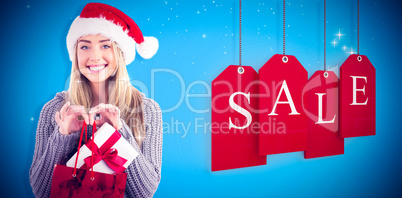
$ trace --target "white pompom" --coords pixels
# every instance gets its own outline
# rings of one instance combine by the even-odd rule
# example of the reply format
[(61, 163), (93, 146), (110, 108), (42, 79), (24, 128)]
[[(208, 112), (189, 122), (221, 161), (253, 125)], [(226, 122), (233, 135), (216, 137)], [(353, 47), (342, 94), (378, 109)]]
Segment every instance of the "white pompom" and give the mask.
[(158, 40), (154, 37), (144, 37), (144, 42), (143, 42), (140, 44), (136, 44), (138, 54), (145, 59), (149, 59), (153, 57), (156, 53), (159, 47), (159, 45)]

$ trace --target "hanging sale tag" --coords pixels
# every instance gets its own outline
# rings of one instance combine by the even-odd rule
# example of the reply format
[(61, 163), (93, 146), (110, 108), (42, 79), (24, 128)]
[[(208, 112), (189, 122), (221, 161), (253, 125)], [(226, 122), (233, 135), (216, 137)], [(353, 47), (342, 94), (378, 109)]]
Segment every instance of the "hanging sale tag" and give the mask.
[(259, 127), (257, 109), (258, 111), (258, 76), (255, 70), (249, 66), (239, 66), (231, 65), (224, 70), (219, 76), (212, 81), (212, 96), (211, 139), (212, 171), (224, 170), (229, 169), (253, 166), (266, 164), (266, 156), (258, 155), (258, 133)]
[(308, 73), (296, 58), (295, 56), (276, 54), (263, 65), (259, 72), (259, 79), (260, 83), (259, 90), (260, 95), (259, 100), (259, 120), (260, 124), (259, 143), (259, 153), (263, 155), (302, 151), (306, 150), (307, 142), (307, 134), (308, 130), (307, 123), (307, 118), (302, 108), (302, 90), (308, 79)]
[(345, 138), (350, 137), (367, 136), (376, 134), (376, 112), (376, 89), (375, 85), (376, 81), (376, 73), (375, 69), (367, 57), (363, 55), (350, 55), (340, 68), (340, 135)]
[(338, 122), (339, 124), (338, 102), (339, 80), (335, 73), (331, 71), (322, 71), (322, 70), (314, 73), (307, 83), (303, 91), (303, 103), (305, 112), (308, 117), (308, 125), (309, 129), (308, 136), (308, 145), (305, 154), (305, 158), (312, 158), (343, 154), (344, 152), (344, 139), (339, 136), (339, 131)]

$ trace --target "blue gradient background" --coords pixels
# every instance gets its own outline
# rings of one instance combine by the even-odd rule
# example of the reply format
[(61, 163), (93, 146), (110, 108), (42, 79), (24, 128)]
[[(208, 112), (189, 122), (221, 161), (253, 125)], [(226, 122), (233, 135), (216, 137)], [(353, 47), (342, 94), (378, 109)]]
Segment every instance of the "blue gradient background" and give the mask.
[[(154, 197), (358, 197), (400, 196), (402, 184), (401, 153), (402, 132), (400, 118), (401, 65), (399, 59), (401, 52), (401, 3), (397, 1), (360, 0), (360, 52), (369, 57), (377, 72), (377, 136), (345, 139), (345, 155), (305, 160), (301, 152), (268, 156), (268, 165), (223, 171), (211, 172), (211, 137), (209, 128), (195, 125), (211, 122), (210, 111), (203, 113), (194, 113), (185, 102), (188, 94), (209, 94), (211, 81), (229, 65), (238, 63), (238, 1), (231, 0), (201, 1), (172, 1), (168, 0), (126, 1), (102, 1), (119, 8), (135, 20), (145, 34), (159, 38), (160, 46), (157, 56), (147, 61), (138, 56), (128, 68), (131, 80), (139, 89), (158, 102), (164, 111), (179, 103), (179, 107), (173, 111), (163, 113), (164, 131), (162, 180)], [(68, 89), (68, 79), (71, 66), (66, 47), (65, 40), (70, 24), (88, 1), (18, 1), (2, 2), (1, 10), (2, 68), (1, 89), (2, 119), (1, 142), (1, 197), (33, 197), (28, 174), (34, 151), (36, 129), (41, 107), (58, 92)], [(256, 71), (274, 54), (282, 52), (282, 1), (264, 0), (243, 1), (243, 64), (253, 66)], [(297, 57), (311, 76), (315, 71), (323, 68), (323, 1), (313, 0), (287, 0), (286, 52)], [(356, 0), (328, 0), (327, 5), (327, 66), (336, 71), (352, 50), (356, 52), (357, 46)], [(210, 97), (188, 99), (194, 109), (210, 109)], [(167, 71), (153, 73), (156, 80), (152, 81), (152, 69), (167, 69)], [(171, 126), (172, 120), (181, 124)], [(340, 38), (336, 35), (339, 31), (343, 34)], [(189, 127), (187, 133), (181, 126)], [(329, 43), (335, 40), (336, 45)]]

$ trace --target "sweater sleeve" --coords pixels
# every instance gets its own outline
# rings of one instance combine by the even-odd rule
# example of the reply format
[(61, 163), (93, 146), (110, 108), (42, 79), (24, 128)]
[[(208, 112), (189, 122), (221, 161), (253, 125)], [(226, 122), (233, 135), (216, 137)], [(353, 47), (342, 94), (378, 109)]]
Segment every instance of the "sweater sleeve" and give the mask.
[(135, 140), (132, 132), (126, 123), (122, 119), (123, 126), (119, 131), (129, 142), (139, 154), (133, 161), (126, 170), (128, 175), (127, 178), (125, 197), (152, 197), (156, 191), (160, 182), (161, 178), (162, 150), (162, 114), (159, 105), (154, 101), (152, 99), (144, 98), (144, 120), (146, 136), (142, 144), (142, 148), (141, 150)]
[(59, 127), (54, 118), (56, 113), (64, 103), (64, 99), (57, 95), (54, 99), (45, 104), (41, 111), (36, 134), (35, 150), (34, 152), (33, 161), (29, 173), (29, 180), (35, 197), (49, 197), (50, 195), (51, 185), (54, 167), (55, 164), (61, 164), (65, 158), (76, 146), (79, 137), (79, 133), (75, 133), (67, 135), (63, 135), (59, 133)]

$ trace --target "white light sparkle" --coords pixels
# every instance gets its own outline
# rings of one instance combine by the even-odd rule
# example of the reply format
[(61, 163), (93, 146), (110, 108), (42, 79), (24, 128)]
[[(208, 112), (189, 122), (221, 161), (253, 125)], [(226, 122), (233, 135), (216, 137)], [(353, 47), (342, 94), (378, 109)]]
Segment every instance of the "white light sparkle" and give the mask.
[(347, 47), (345, 45), (341, 48), (345, 51), (347, 50)]
[(357, 52), (353, 51), (353, 47), (351, 47), (351, 51), (346, 53), (352, 54), (355, 54)]
[(341, 36), (345, 35), (343, 33), (342, 35), (339, 28), (339, 32), (336, 34), (334, 35), (338, 36), (339, 41), (341, 38)]
[(337, 43), (335, 39), (331, 42), (335, 47), (336, 45), (338, 42)]

